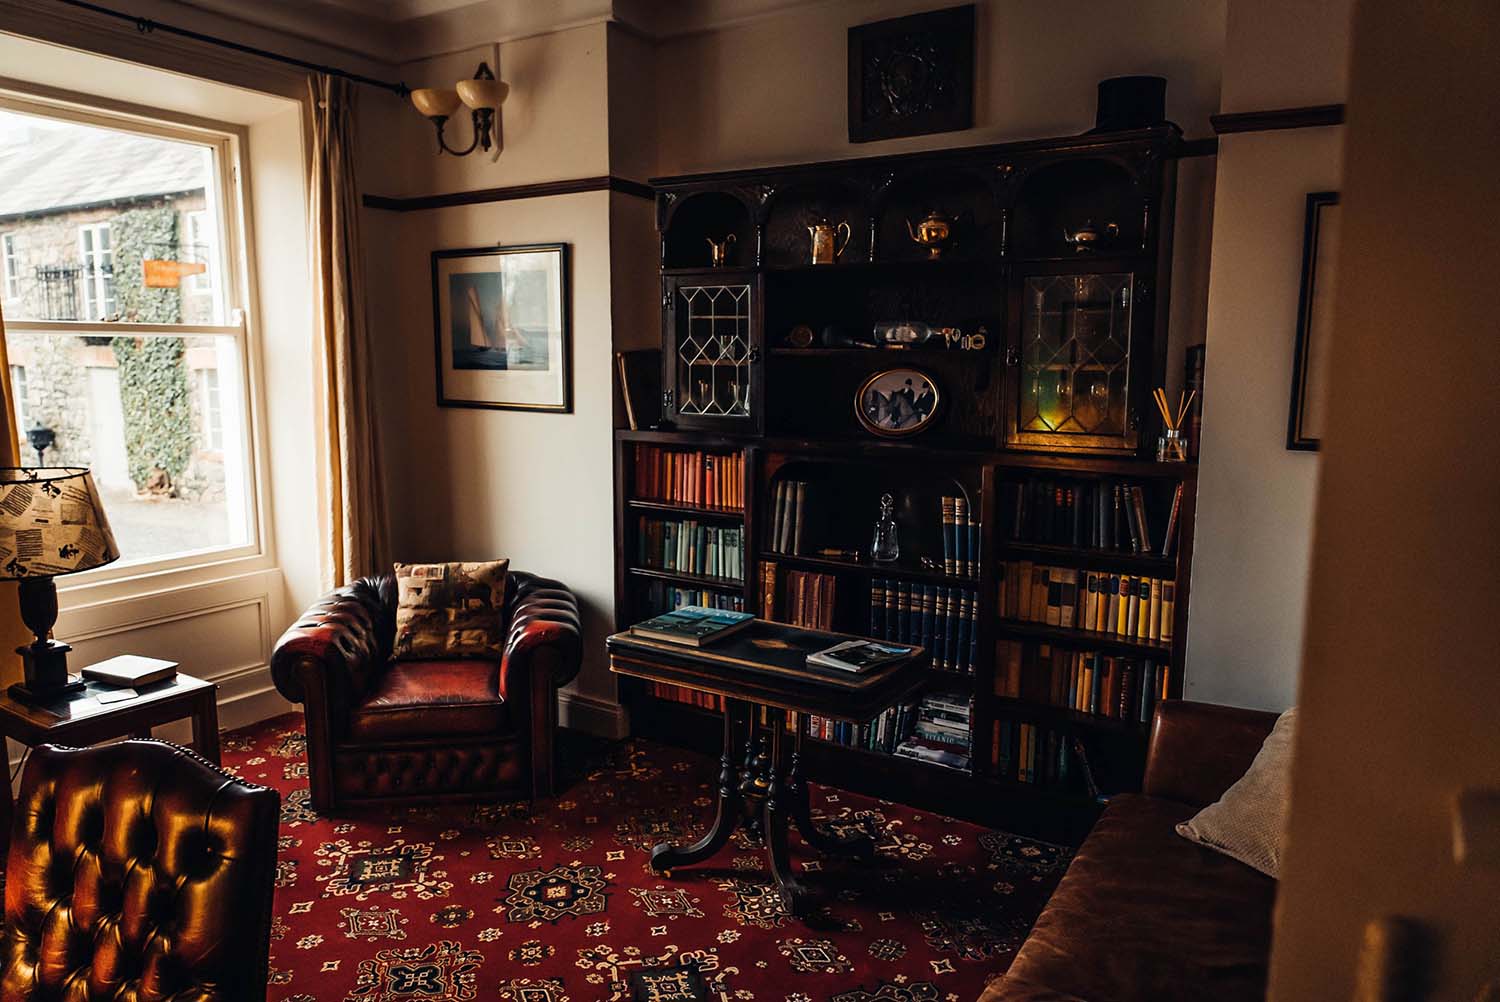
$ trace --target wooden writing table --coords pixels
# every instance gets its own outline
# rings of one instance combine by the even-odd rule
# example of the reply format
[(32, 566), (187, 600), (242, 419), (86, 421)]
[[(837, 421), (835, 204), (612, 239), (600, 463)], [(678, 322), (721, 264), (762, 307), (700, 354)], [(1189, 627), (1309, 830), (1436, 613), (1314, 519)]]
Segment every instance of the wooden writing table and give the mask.
[[(805, 656), (853, 637), (756, 620), (737, 634), (706, 647), (681, 646), (620, 633), (606, 639), (612, 672), (654, 682), (678, 685), (721, 696), (726, 703), (716, 819), (707, 835), (689, 847), (660, 844), (652, 850), (651, 867), (669, 876), (672, 868), (699, 863), (721, 850), (739, 826), (760, 819), (772, 874), (789, 913), (803, 917), (811, 902), (809, 891), (792, 874), (788, 853), (788, 823), (794, 823), (806, 841), (818, 850), (873, 857), (873, 842), (866, 836), (839, 838), (823, 832), (812, 822), (808, 789), (801, 769), (806, 717), (810, 714), (861, 725), (914, 694), (924, 680), (925, 650), (916, 646), (912, 657), (861, 675), (805, 665)], [(790, 734), (786, 725), (788, 712), (795, 715)], [(736, 765), (736, 751), (743, 746), (743, 760)]]

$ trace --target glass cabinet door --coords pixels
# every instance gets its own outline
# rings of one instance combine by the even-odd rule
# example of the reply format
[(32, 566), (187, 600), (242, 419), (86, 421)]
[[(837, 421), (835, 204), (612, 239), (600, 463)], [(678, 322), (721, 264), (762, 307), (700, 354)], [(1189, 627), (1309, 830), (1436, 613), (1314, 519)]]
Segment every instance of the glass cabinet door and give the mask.
[(677, 282), (669, 290), (669, 408), (679, 424), (702, 427), (758, 424), (757, 347), (754, 285)]
[(1032, 275), (1023, 280), (1020, 291), (1018, 378), (1013, 381), (1015, 392), (1011, 444), (1040, 447), (1129, 450), (1136, 446), (1137, 434), (1132, 413), (1132, 331), (1134, 316), (1134, 277), (1133, 273)]

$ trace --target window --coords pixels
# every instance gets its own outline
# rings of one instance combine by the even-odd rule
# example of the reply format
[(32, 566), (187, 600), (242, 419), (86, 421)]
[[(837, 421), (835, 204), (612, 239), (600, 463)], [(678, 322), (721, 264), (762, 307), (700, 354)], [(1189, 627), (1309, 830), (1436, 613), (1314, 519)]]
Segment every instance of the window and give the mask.
[(25, 366), (10, 364), (11, 389), (15, 415), (20, 435), (23, 439), (26, 431), (31, 427), (29, 417), (27, 379)]
[(88, 319), (109, 319), (116, 311), (109, 222), (79, 226), (80, 255), (82, 266), (84, 317)]
[[(39, 425), (54, 433), (46, 464), (87, 466), (92, 470), (123, 557), (118, 566), (92, 574), (181, 566), (258, 552), (246, 329), (235, 275), (244, 275), (240, 200), (234, 176), (238, 137), (204, 128), (118, 119), (102, 111), (67, 109), (0, 96), (0, 214), (34, 266), (35, 288), (7, 307), (6, 334), (18, 418), (25, 429)], [(208, 275), (184, 274), (197, 261), (210, 264)]]
[(224, 427), (219, 382), (219, 374), (217, 368), (203, 368), (197, 370), (199, 389), (199, 415), (201, 448), (207, 451), (222, 451), (224, 447)]
[(17, 251), (16, 233), (7, 233), (0, 237), (0, 271), (3, 271), (4, 297), (10, 299), (18, 298), (21, 294), (19, 257)]

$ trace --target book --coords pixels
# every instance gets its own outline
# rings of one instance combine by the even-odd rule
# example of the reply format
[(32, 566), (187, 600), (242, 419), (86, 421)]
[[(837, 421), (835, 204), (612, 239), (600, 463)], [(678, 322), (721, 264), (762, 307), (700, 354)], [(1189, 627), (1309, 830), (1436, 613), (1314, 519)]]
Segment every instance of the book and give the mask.
[(848, 640), (807, 656), (807, 664), (856, 673), (862, 673), (907, 659), (915, 652), (915, 647), (864, 640)]
[(86, 679), (124, 687), (142, 687), (174, 677), (178, 666), (176, 662), (135, 655), (120, 655), (81, 669), (81, 674)]
[(704, 646), (729, 636), (748, 626), (755, 618), (749, 613), (715, 609), (698, 606), (687, 606), (634, 625), (629, 629), (632, 635), (693, 647)]
[(791, 553), (798, 555), (804, 553), (802, 544), (807, 487), (806, 483), (799, 482), (795, 483), (795, 495), (793, 503), (793, 520)]
[(955, 574), (956, 535), (955, 506), (956, 498), (944, 496), (941, 499), (942, 527), (943, 561), (944, 572), (948, 574)]
[(1180, 481), (1175, 487), (1161, 549), (1161, 556), (1168, 557), (1172, 555), (1181, 509), (1184, 485)]

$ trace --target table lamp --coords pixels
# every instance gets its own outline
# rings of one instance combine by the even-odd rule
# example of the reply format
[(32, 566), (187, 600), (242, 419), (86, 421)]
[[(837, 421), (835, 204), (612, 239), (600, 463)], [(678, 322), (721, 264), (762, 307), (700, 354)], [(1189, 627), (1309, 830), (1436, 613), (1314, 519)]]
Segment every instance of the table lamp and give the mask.
[(61, 695), (84, 688), (82, 678), (70, 678), (67, 668), (68, 646), (49, 637), (59, 609), (53, 577), (101, 567), (121, 556), (89, 469), (70, 467), (44, 468), (0, 467), (0, 580), (18, 580), (21, 618), (36, 637), (33, 642), (16, 649), (23, 659), (24, 682), (10, 686), (11, 697), (30, 704), (50, 702)]

